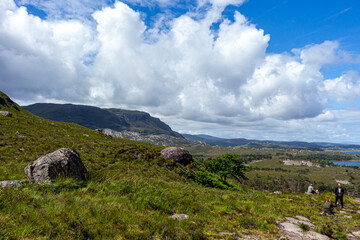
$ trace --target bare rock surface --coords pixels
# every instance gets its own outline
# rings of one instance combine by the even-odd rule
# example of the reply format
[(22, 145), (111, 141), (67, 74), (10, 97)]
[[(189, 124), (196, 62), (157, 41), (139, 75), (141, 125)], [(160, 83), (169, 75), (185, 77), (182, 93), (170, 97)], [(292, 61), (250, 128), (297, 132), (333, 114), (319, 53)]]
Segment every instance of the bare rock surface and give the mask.
[(193, 160), (192, 156), (188, 151), (178, 147), (169, 147), (160, 151), (161, 157), (162, 157), (166, 160), (173, 160), (173, 161), (183, 165), (186, 165), (192, 162)]
[(297, 219), (308, 222), (312, 222), (307, 218), (302, 216), (296, 216)]
[(23, 184), (23, 182), (18, 180), (14, 180), (12, 181), (0, 181), (0, 188), (3, 188), (13, 186), (19, 186)]
[(306, 237), (309, 239), (324, 240), (330, 240), (330, 238), (326, 236), (319, 233), (312, 231), (310, 231), (306, 233)]
[(53, 181), (57, 178), (61, 176), (66, 177), (71, 177), (78, 180), (85, 180), (88, 173), (80, 158), (79, 154), (75, 151), (71, 149), (66, 148), (62, 148), (54, 152), (41, 157), (32, 163), (25, 167), (25, 173), (31, 183), (40, 183), (44, 181)]
[(315, 167), (321, 167), (320, 165), (309, 161), (299, 161), (287, 159), (288, 160), (284, 160), (283, 163), (285, 165), (304, 166)]
[(0, 111), (0, 115), (7, 117), (12, 117), (12, 113), (7, 111)]
[(279, 224), (280, 232), (286, 235), (286, 237), (290, 240), (304, 240), (309, 239), (304, 236), (303, 231), (298, 225), (288, 222), (283, 222)]
[[(311, 221), (307, 219), (306, 221), (300, 220), (290, 217), (286, 217), (286, 220), (291, 223), (298, 225), (303, 224), (307, 226), (311, 229), (313, 230), (317, 227), (315, 225), (310, 222)], [(302, 216), (301, 218), (303, 218)]]
[(330, 238), (325, 235), (312, 231), (310, 231), (304, 232), (302, 228), (300, 228), (301, 223), (302, 224), (307, 226), (312, 230), (316, 230), (316, 225), (312, 224), (310, 220), (302, 216), (296, 216), (296, 218), (290, 217), (286, 217), (286, 221), (279, 223), (278, 224), (279, 228), (279, 232), (283, 234), (286, 239), (293, 240), (309, 240), (313, 239), (324, 240), (330, 240)]

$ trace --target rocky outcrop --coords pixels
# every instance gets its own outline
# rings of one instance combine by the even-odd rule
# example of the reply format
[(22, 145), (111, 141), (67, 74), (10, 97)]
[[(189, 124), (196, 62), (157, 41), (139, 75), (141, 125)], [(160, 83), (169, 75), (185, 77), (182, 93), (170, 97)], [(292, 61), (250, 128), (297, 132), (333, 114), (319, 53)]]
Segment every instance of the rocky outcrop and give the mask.
[(143, 134), (138, 132), (123, 130), (125, 131), (115, 131), (111, 129), (105, 129), (101, 130), (101, 129), (97, 131), (99, 131), (109, 136), (119, 138), (129, 139), (131, 140), (145, 142), (161, 146), (182, 146), (191, 145), (193, 144), (185, 139), (176, 137), (164, 134), (157, 135), (151, 134)]
[(41, 157), (32, 163), (25, 167), (25, 173), (31, 183), (40, 183), (44, 181), (53, 181), (57, 178), (61, 176), (66, 177), (71, 177), (78, 180), (85, 180), (88, 173), (80, 158), (79, 154), (75, 151), (71, 149), (66, 148), (62, 148), (54, 152)]
[(0, 115), (7, 117), (12, 117), (12, 113), (7, 111), (0, 111)]
[(0, 188), (10, 187), (11, 186), (17, 186), (15, 187), (22, 185), (23, 183), (23, 182), (18, 180), (14, 180), (12, 181), (0, 181)]
[(166, 160), (172, 160), (177, 163), (184, 165), (186, 165), (192, 162), (193, 160), (192, 155), (187, 151), (181, 148), (175, 147), (169, 147), (162, 150), (161, 149), (160, 156), (162, 157)]
[(304, 231), (300, 226), (303, 225), (307, 226), (310, 230), (315, 230), (316, 226), (312, 224), (310, 220), (302, 216), (296, 216), (296, 218), (289, 217), (285, 217), (287, 221), (279, 223), (278, 224), (279, 228), (279, 232), (280, 232), (285, 235), (286, 239), (293, 240), (308, 240), (312, 239), (323, 240), (329, 240), (331, 239), (327, 236), (313, 231), (309, 231), (305, 232)]

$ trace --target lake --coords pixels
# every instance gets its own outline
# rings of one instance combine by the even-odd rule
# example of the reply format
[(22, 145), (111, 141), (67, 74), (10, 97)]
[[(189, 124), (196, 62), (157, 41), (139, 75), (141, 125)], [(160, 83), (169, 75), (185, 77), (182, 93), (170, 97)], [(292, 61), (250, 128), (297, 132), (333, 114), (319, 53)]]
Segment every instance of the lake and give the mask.
[(348, 153), (349, 154), (360, 155), (360, 151), (338, 151), (336, 152)]
[(360, 167), (360, 161), (330, 161), (336, 165), (343, 166), (343, 165), (350, 166), (355, 166)]

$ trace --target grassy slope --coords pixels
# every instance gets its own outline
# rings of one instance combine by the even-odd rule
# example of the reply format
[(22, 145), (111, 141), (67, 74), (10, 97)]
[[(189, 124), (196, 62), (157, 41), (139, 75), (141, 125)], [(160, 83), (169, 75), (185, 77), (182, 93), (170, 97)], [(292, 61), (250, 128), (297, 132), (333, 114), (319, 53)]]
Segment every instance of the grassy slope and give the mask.
[[(246, 234), (251, 234), (274, 238), (278, 236), (276, 222), (287, 216), (301, 215), (309, 218), (320, 227), (318, 231), (332, 230), (339, 238), (344, 227), (353, 229), (359, 220), (359, 214), (353, 213), (354, 219), (347, 219), (340, 216), (338, 223), (317, 214), (321, 209), (323, 201), (331, 195), (325, 194), (316, 197), (318, 201), (313, 201), (310, 196), (302, 194), (291, 194), (277, 195), (245, 190), (239, 191), (221, 190), (203, 187), (187, 180), (168, 169), (161, 159), (157, 158), (160, 147), (136, 142), (110, 138), (94, 131), (74, 124), (55, 122), (36, 117), (24, 111), (14, 111), (13, 107), (8, 107), (15, 115), (11, 118), (0, 116), (0, 180), (22, 180), (26, 182), (23, 186), (16, 188), (0, 189), (0, 239), (127, 239), (195, 239), (220, 238), (220, 232), (235, 233), (239, 236)], [(62, 147), (70, 147), (79, 152), (84, 163), (90, 174), (89, 181), (85, 183), (67, 179), (60, 179), (54, 184), (29, 185), (22, 168), (42, 155)], [(190, 216), (189, 221), (176, 221), (169, 218), (173, 213), (184, 213)], [(346, 202), (353, 205), (350, 199), (346, 198)]]

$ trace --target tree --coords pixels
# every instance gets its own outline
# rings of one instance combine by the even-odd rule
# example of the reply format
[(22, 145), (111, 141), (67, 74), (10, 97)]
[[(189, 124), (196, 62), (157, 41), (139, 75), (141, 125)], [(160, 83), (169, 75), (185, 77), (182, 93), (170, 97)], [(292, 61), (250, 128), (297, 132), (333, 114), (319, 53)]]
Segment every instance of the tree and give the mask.
[(243, 165), (243, 161), (235, 155), (233, 154), (226, 154), (221, 156), (220, 156), (215, 159), (208, 160), (206, 163), (207, 167), (214, 173), (218, 175), (223, 181), (226, 181), (227, 177), (230, 176), (237, 180), (240, 183), (242, 179), (246, 179), (245, 175), (245, 171), (249, 170), (248, 169), (247, 167)]

